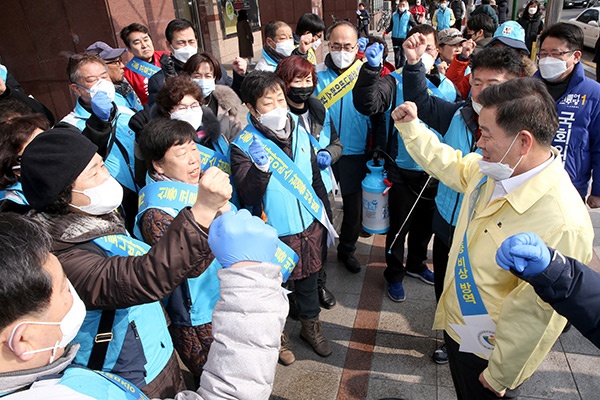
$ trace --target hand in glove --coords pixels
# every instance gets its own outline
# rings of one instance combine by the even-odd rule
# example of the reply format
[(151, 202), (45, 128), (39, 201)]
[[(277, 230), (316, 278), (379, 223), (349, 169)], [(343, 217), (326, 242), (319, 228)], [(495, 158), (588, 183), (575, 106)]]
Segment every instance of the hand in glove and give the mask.
[(110, 117), (112, 112), (113, 106), (112, 102), (106, 93), (102, 91), (99, 91), (92, 97), (91, 102), (92, 111), (97, 117), (106, 122), (110, 121)]
[(323, 170), (327, 168), (331, 165), (332, 159), (331, 155), (330, 154), (327, 150), (320, 150), (317, 154), (316, 159), (317, 157), (317, 163), (320, 169)]
[(368, 64), (372, 67), (380, 67), (383, 57), (383, 53), (384, 47), (381, 43), (374, 43), (366, 49), (365, 55), (367, 59)]
[(253, 140), (249, 147), (249, 151), (252, 161), (258, 166), (265, 166), (269, 162), (269, 158), (267, 153), (261, 140), (254, 134)]
[(176, 76), (177, 74), (175, 70), (174, 63), (172, 57), (168, 54), (163, 54), (160, 59), (160, 62), (165, 78), (168, 77)]
[(550, 251), (544, 242), (534, 233), (529, 232), (513, 235), (504, 241), (496, 253), (496, 261), (499, 266), (505, 270), (509, 270), (517, 275), (528, 276), (537, 275), (545, 270), (548, 266), (550, 262)]
[(261, 262), (270, 262), (274, 256), (279, 242), (276, 230), (263, 222), (260, 218), (253, 216), (246, 210), (242, 209), (236, 213), (230, 211), (216, 218), (211, 224), (208, 237), (208, 243), (215, 257), (224, 268), (228, 268), (237, 263), (246, 261)]
[(359, 52), (364, 52), (367, 47), (369, 41), (366, 37), (362, 37), (358, 39), (358, 44)]

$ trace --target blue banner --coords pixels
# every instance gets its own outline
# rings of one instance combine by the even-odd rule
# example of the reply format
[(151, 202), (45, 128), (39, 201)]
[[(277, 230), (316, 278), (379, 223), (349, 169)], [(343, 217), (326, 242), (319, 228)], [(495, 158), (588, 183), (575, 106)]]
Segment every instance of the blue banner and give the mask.
[(126, 68), (127, 68), (148, 79), (161, 70), (161, 68), (140, 59), (136, 57), (134, 57), (127, 63)]

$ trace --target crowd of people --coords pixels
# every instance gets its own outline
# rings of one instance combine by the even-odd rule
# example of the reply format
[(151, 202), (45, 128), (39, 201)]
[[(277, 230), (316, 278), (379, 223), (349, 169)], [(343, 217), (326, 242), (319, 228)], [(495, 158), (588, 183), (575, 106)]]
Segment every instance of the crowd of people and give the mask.
[[(76, 101), (73, 111), (57, 120), (43, 104), (25, 94), (6, 66), (0, 69), (0, 238), (0, 296), (4, 311), (0, 312), (0, 394), (16, 399), (40, 394), (51, 375), (55, 398), (143, 398), (269, 398), (277, 362), (290, 366), (296, 358), (284, 327), (286, 315), (301, 322), (300, 338), (322, 358), (334, 352), (320, 319), (320, 310), (336, 307), (336, 296), (327, 287), (327, 249), (336, 243), (339, 263), (354, 275), (363, 268), (355, 254), (362, 218), (362, 183), (369, 161), (385, 165), (390, 226), (384, 243), (386, 293), (393, 302), (405, 301), (404, 277), (409, 276), (434, 287), (438, 305), (433, 329), (444, 330), (444, 341), (431, 356), (437, 364), (448, 363), (459, 399), (516, 398), (521, 384), (532, 375), (559, 336), (579, 299), (550, 297), (548, 273), (567, 278), (569, 268), (589, 274), (581, 264), (591, 260), (593, 231), (586, 207), (600, 208), (600, 84), (586, 77), (582, 66), (583, 32), (566, 22), (543, 27), (538, 1), (532, 0), (518, 22), (507, 20), (507, 11), (487, 0), (469, 14), (462, 0), (441, 0), (432, 13), (422, 4), (399, 0), (384, 35), (391, 34), (394, 62), (390, 63), (385, 38), (369, 35), (364, 3), (357, 5), (359, 25), (339, 20), (329, 27), (315, 14), (302, 14), (294, 30), (283, 20), (264, 25), (264, 45), (254, 65), (253, 34), (243, 12), (239, 17), (240, 51), (229, 73), (215, 56), (198, 48), (198, 33), (187, 19), (169, 21), (164, 34), (168, 51), (156, 50), (148, 28), (136, 21), (119, 32), (125, 48), (113, 48), (100, 40), (68, 58), (66, 76)], [(598, 343), (591, 315), (573, 312), (574, 324)], [(334, 228), (332, 209), (336, 192), (341, 196), (343, 215), (338, 231)], [(177, 356), (194, 377), (193, 387), (185, 387)], [(429, 241), (433, 240), (433, 271), (426, 265)], [(317, 62), (324, 39), (329, 51)], [(535, 63), (530, 57), (533, 43), (538, 43)]]

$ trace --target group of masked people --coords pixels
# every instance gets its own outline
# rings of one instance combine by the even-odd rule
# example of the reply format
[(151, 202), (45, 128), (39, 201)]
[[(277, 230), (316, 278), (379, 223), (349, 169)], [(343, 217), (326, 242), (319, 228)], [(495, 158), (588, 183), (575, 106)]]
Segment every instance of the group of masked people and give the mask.
[[(523, 77), (524, 64), (511, 26), (498, 28), (501, 47), (489, 46), (472, 56), (467, 50), (453, 56), (449, 67), (464, 67), (454, 81), (436, 68), (438, 32), (426, 23), (412, 28), (403, 43), (407, 64), (403, 70), (383, 72), (385, 43), (358, 37), (355, 25), (341, 20), (326, 30), (323, 22), (307, 14), (300, 19), (295, 33), (281, 20), (265, 26), (265, 44), (254, 72), (248, 72), (245, 59), (234, 59), (232, 79), (210, 53), (198, 53), (196, 31), (187, 20), (171, 20), (164, 33), (170, 52), (155, 51), (148, 30), (141, 24), (131, 24), (120, 32), (127, 49), (115, 49), (100, 41), (89, 46), (85, 53), (69, 56), (67, 74), (77, 101), (74, 110), (51, 129), (49, 121), (19, 99), (0, 99), (1, 166), (4, 212), (15, 211), (49, 233), (53, 241), (48, 248), (61, 265), (68, 280), (62, 290), (73, 294), (68, 316), (85, 308), (85, 316), (73, 335), (65, 335), (51, 347), (12, 352), (16, 359), (45, 358), (44, 369), (72, 363), (123, 378), (150, 397), (172, 397), (185, 389), (175, 350), (203, 390), (220, 390), (230, 382), (259, 382), (255, 387), (234, 386), (234, 398), (247, 389), (268, 396), (274, 375), (273, 345), (280, 363), (288, 365), (296, 360), (283, 326), (281, 311), (282, 292), (273, 289), (273, 280), (291, 290), (290, 311), (301, 323), (300, 337), (322, 358), (333, 353), (319, 317), (321, 307), (333, 308), (337, 300), (326, 287), (325, 265), (328, 249), (337, 235), (332, 224), (333, 189), (338, 183), (344, 209), (336, 256), (351, 274), (361, 272), (361, 263), (354, 253), (361, 228), (362, 195), (360, 182), (366, 176), (368, 159), (384, 159), (390, 183), (390, 229), (386, 241), (386, 290), (391, 300), (401, 302), (406, 298), (402, 281), (407, 274), (435, 287), (440, 304), (435, 327), (446, 330), (455, 387), (462, 398), (468, 398), (471, 385), (481, 385), (486, 396), (517, 388), (535, 369), (547, 347), (532, 350), (533, 360), (507, 370), (487, 351), (470, 353), (472, 369), (460, 368), (458, 345), (468, 337), (454, 325), (460, 322), (460, 312), (446, 305), (457, 294), (443, 283), (455, 272), (445, 264), (454, 260), (459, 243), (452, 240), (463, 208), (462, 187), (455, 181), (446, 182), (439, 166), (417, 155), (420, 141), (408, 146), (401, 128), (406, 122), (411, 142), (420, 130), (412, 125), (413, 110), (394, 111), (408, 99), (418, 105), (418, 117), (432, 130), (434, 144), (441, 141), (464, 154), (477, 154), (482, 131), (478, 123), (483, 106), (478, 97), (486, 87)], [(231, 313), (249, 308), (259, 321), (272, 311), (271, 331), (241, 332), (218, 305), (226, 289), (235, 299), (236, 286), (224, 286), (223, 268), (234, 263), (225, 255), (215, 258), (225, 239), (210, 241), (214, 222), (243, 208), (276, 231), (275, 250), (254, 258), (251, 251), (236, 253), (235, 261), (271, 262), (282, 274), (271, 272), (268, 295), (280, 298), (273, 304), (262, 304), (263, 299), (232, 305)], [(272, 362), (252, 372), (250, 365), (237, 377), (232, 366), (208, 352), (212, 345), (231, 346), (238, 360), (246, 360), (246, 336), (256, 333), (260, 342), (257, 359)], [(568, 58), (565, 85), (541, 73), (553, 95), (570, 90), (582, 79), (570, 77), (582, 66)], [(487, 303), (504, 290), (522, 290), (518, 280), (492, 276)], [(315, 52), (324, 34), (330, 51), (317, 66)], [(428, 243), (434, 231), (434, 274), (426, 265)], [(552, 335), (559, 331), (560, 320), (546, 313), (539, 326), (552, 322)], [(435, 362), (447, 363), (449, 353), (443, 345), (434, 355)], [(587, 263), (587, 251), (574, 252), (568, 247), (558, 249)], [(574, 183), (592, 172), (573, 171), (566, 167)], [(33, 383), (24, 379), (6, 391), (17, 391)], [(13, 345), (24, 324), (11, 330), (9, 344)], [(580, 52), (575, 40), (566, 39), (569, 53)], [(465, 102), (460, 98), (465, 76), (470, 86)], [(24, 226), (29, 222), (10, 216), (9, 226)], [(134, 56), (125, 66), (122, 57), (127, 50)], [(564, 40), (559, 30), (547, 38)], [(588, 228), (586, 219), (579, 215), (582, 231)], [(213, 332), (213, 322), (219, 325), (222, 338)], [(498, 182), (511, 176), (490, 174)], [(555, 49), (548, 49), (544, 57), (554, 58)], [(500, 160), (500, 165), (514, 145), (516, 138)], [(495, 308), (490, 310), (491, 319), (499, 319)], [(585, 197), (582, 184), (576, 186), (581, 197)], [(595, 205), (595, 189), (587, 203)], [(554, 237), (550, 246), (562, 244)], [(65, 347), (71, 341), (79, 347)]]

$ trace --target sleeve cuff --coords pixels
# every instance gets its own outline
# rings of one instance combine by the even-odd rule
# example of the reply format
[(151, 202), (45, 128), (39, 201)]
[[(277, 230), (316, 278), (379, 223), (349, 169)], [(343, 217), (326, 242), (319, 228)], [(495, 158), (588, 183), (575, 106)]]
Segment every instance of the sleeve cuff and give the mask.
[(486, 381), (496, 392), (500, 393), (508, 388), (502, 385), (492, 377), (490, 373), (488, 368), (487, 368), (483, 371), (483, 375)]

